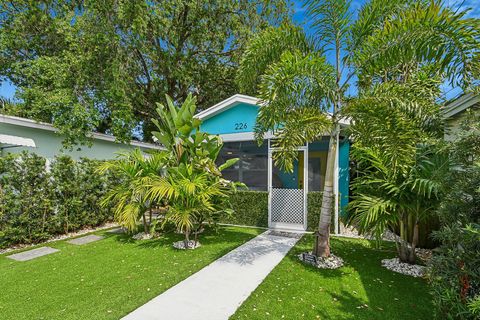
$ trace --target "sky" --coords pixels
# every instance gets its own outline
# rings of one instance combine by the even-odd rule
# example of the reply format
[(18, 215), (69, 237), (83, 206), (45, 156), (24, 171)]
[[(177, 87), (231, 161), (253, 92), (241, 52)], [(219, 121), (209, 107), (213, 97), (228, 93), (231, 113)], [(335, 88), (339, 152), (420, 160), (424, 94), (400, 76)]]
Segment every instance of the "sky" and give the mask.
[[(478, 4), (479, 0), (444, 0), (444, 3), (449, 6), (463, 10), (469, 8), (473, 8), (469, 12), (467, 16), (480, 18), (480, 5)], [(305, 10), (303, 7), (303, 0), (294, 0), (294, 13), (293, 18), (295, 22), (303, 26), (308, 34), (312, 34), (312, 31), (309, 27), (308, 22), (308, 18), (305, 14)], [(7, 81), (0, 83), (0, 97), (5, 97), (13, 100), (15, 93), (16, 87)], [(447, 85), (444, 88), (447, 100), (461, 94), (461, 89), (457, 88), (452, 88)], [(366, 0), (352, 0), (351, 7), (354, 14), (359, 10)], [(329, 61), (333, 61), (332, 52), (327, 52), (327, 58)], [(353, 94), (353, 86), (348, 93)]]

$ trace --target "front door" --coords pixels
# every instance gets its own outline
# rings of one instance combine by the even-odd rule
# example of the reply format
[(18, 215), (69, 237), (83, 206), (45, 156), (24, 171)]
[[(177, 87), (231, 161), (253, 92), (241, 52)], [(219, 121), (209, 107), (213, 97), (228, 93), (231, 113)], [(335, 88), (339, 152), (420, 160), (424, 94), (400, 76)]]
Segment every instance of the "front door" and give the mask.
[(308, 179), (302, 178), (308, 175), (308, 151), (306, 147), (298, 148), (298, 159), (295, 163), (293, 172), (287, 172), (277, 167), (273, 160), (273, 156), (276, 151), (269, 147), (268, 165), (269, 167), (269, 181), (268, 185), (269, 197), (269, 228), (302, 231), (306, 230), (307, 226), (306, 215), (307, 217), (307, 201)]

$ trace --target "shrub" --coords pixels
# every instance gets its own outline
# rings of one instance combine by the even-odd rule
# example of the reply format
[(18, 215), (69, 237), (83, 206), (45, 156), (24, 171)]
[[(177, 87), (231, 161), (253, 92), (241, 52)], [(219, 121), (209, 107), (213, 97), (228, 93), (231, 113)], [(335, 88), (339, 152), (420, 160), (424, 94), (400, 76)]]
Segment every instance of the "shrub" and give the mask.
[(443, 244), (440, 249), (440, 252), (434, 256), (431, 263), (432, 267), (431, 283), (434, 300), (434, 304), (436, 307), (436, 315), (438, 319), (478, 319), (470, 309), (480, 297), (480, 225), (471, 224), (464, 227), (459, 222), (457, 224), (446, 226), (439, 232), (437, 232), (437, 237)]
[(77, 181), (78, 177), (77, 167), (75, 162), (71, 157), (65, 156), (57, 156), (51, 166), (52, 183), (54, 194), (53, 200), (56, 211), (55, 218), (57, 226), (56, 232), (61, 233), (68, 233), (69, 231), (77, 229), (81, 224), (81, 211), (82, 202), (79, 191), (83, 186), (79, 185)]
[(441, 229), (433, 235), (442, 244), (431, 262), (431, 283), (436, 316), (440, 319), (479, 319), (480, 281), (480, 117), (471, 116), (464, 125), (465, 130), (459, 133), (458, 138), (450, 144), (451, 157), (455, 165), (448, 178), (446, 184), (450, 187), (441, 203), (439, 214)]
[(2, 213), (2, 220), (1, 224), (3, 234), (0, 240), (0, 246), (3, 246), (14, 243), (29, 243), (36, 242), (47, 239), (51, 230), (54, 214), (52, 201), (52, 185), (50, 179), (50, 174), (46, 172), (45, 167), (46, 162), (45, 159), (37, 155), (24, 152), (19, 157), (12, 155), (8, 155), (0, 160), (0, 183), (3, 195), (2, 201), (0, 205)]
[[(322, 192), (309, 192), (307, 199), (307, 207), (308, 211), (307, 216), (307, 231), (314, 231), (318, 229), (322, 200)], [(334, 221), (334, 215), (332, 213), (331, 231), (334, 227), (333, 219)]]
[[(231, 202), (234, 213), (231, 215), (225, 217), (220, 221), (223, 223), (251, 226), (268, 227), (268, 192), (264, 191), (238, 191), (237, 193), (231, 196)], [(321, 208), (322, 196), (322, 192), (309, 192), (307, 199), (308, 210), (307, 217), (307, 230), (312, 231), (317, 230), (319, 218)]]
[(222, 217), (221, 222), (231, 224), (263, 227), (268, 227), (268, 192), (264, 191), (239, 191), (231, 196), (230, 201), (234, 212), (230, 215)]
[(120, 176), (111, 171), (107, 171), (102, 174), (98, 174), (97, 169), (99, 165), (103, 161), (81, 158), (77, 163), (77, 170), (78, 174), (77, 178), (77, 182), (79, 186), (79, 197), (81, 200), (81, 213), (82, 219), (79, 223), (83, 226), (97, 226), (106, 222), (112, 220), (112, 212), (109, 208), (105, 208), (99, 205), (101, 200), (112, 186), (120, 184), (121, 180)]
[(51, 163), (51, 170), (47, 170), (45, 159), (35, 154), (24, 152), (20, 154), (10, 154), (0, 159), (0, 247), (6, 247), (14, 244), (25, 243), (37, 243), (47, 239), (56, 234), (67, 232), (88, 226), (95, 226), (103, 223), (111, 219), (110, 210), (101, 208), (98, 200), (104, 195), (110, 184), (117, 182), (116, 178), (109, 175), (99, 175), (94, 173), (98, 161), (83, 159), (77, 162), (66, 156), (59, 156)]

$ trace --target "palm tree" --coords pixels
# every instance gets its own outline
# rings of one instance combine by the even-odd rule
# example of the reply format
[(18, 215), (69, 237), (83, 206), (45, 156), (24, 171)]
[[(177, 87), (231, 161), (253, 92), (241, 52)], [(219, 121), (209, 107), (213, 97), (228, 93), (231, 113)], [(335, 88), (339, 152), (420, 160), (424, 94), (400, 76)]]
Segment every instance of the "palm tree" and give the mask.
[[(164, 223), (173, 222), (179, 231), (185, 235), (185, 248), (189, 247), (191, 233), (195, 235), (193, 248), (197, 247), (198, 235), (203, 227), (204, 223), (215, 225), (220, 215), (224, 213), (232, 213), (228, 200), (231, 193), (235, 191), (237, 184), (223, 179), (217, 175), (212, 175), (208, 170), (200, 170), (196, 164), (188, 163), (190, 164), (182, 163), (176, 167), (169, 168), (167, 176), (163, 177), (153, 177), (144, 180), (145, 185), (148, 190), (147, 194), (147, 198), (152, 201), (158, 201), (158, 199), (167, 199), (169, 204)], [(226, 165), (221, 168), (222, 170), (228, 166)]]
[[(149, 234), (150, 230), (149, 225), (152, 221), (152, 210), (154, 203), (147, 200), (146, 197), (147, 190), (143, 183), (142, 178), (153, 175), (163, 176), (165, 174), (167, 159), (167, 153), (163, 151), (156, 151), (146, 156), (139, 148), (132, 151), (119, 153), (116, 159), (104, 162), (99, 165), (97, 171), (102, 174), (108, 171), (112, 172), (120, 177), (120, 183), (107, 193), (100, 204), (105, 207), (113, 205), (114, 217), (117, 222), (131, 231), (135, 230), (141, 218), (145, 234)], [(147, 212), (150, 212), (150, 218), (147, 223)], [(157, 199), (158, 204), (162, 199)]]
[(386, 229), (400, 230), (400, 238), (397, 238), (397, 249), (400, 260), (404, 262), (415, 263), (415, 249), (418, 242), (418, 224), (433, 214), (444, 192), (444, 180), (450, 168), (449, 158), (441, 143), (443, 132), (436, 123), (442, 118), (434, 99), (435, 95), (421, 94), (422, 90), (426, 93), (434, 80), (428, 79), (417, 79), (406, 84), (386, 83), (376, 85), (374, 90), (363, 94), (348, 105), (346, 112), (356, 120), (350, 128), (351, 136), (355, 143), (352, 149), (352, 156), (357, 162), (357, 177), (352, 184), (354, 196), (349, 205), (351, 213), (350, 222), (358, 227), (361, 233), (373, 234), (380, 240)]
[[(342, 115), (342, 109), (348, 99), (345, 95), (346, 90), (357, 76), (359, 92), (371, 90), (375, 84), (389, 81), (404, 82), (421, 70), (431, 76), (448, 80), (451, 84), (469, 87), (479, 71), (478, 49), (479, 45), (479, 29), (477, 20), (464, 18), (464, 14), (442, 6), (441, 2), (398, 0), (390, 1), (372, 0), (361, 8), (356, 21), (352, 20), (349, 0), (310, 0), (305, 3), (315, 36), (309, 40), (300, 29), (289, 25), (269, 29), (258, 35), (251, 41), (241, 62), (237, 80), (242, 90), (247, 93), (257, 92), (263, 102), (257, 120), (256, 133), (259, 141), (269, 129), (276, 134), (275, 146), (282, 150), (275, 158), (276, 163), (288, 170), (292, 170), (296, 147), (315, 140), (327, 132), (330, 136), (324, 192), (316, 243), (313, 252), (318, 256), (330, 255), (329, 235), (332, 207), (336, 200), (333, 194), (334, 167), (339, 128), (338, 122)], [(331, 66), (322, 57), (327, 50), (334, 50), (334, 62)], [(324, 115), (327, 110), (333, 111), (331, 117)]]

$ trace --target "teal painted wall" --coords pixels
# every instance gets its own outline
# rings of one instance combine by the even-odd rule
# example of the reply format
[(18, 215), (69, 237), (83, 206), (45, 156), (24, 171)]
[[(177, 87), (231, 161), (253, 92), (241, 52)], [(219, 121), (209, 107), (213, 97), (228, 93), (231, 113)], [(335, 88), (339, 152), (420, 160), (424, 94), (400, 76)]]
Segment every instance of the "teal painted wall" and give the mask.
[(230, 108), (203, 121), (201, 128), (202, 131), (212, 134), (225, 134), (245, 132), (253, 132), (256, 120), (258, 110), (258, 106), (241, 103)]
[[(101, 140), (95, 139), (94, 138), (92, 147), (82, 146), (74, 147), (72, 151), (66, 150), (62, 150), (62, 137), (53, 131), (18, 126), (10, 124), (0, 123), (0, 133), (5, 134), (18, 136), (26, 138), (30, 138), (34, 140), (37, 148), (21, 147), (2, 149), (2, 154), (13, 153), (18, 153), (24, 150), (35, 153), (49, 159), (53, 159), (57, 155), (63, 154), (70, 155), (73, 159), (78, 159), (81, 157), (85, 157), (93, 159), (110, 159), (114, 158), (116, 152), (134, 149), (134, 146)], [(79, 151), (76, 149), (78, 148), (82, 149)]]
[[(223, 112), (217, 114), (205, 120), (201, 126), (201, 130), (213, 134), (227, 134), (243, 132), (253, 132), (258, 111), (258, 106), (248, 104), (240, 103)], [(339, 182), (338, 182), (340, 197), (340, 207), (342, 216), (346, 216), (346, 207), (349, 201), (349, 158), (350, 144), (347, 139), (339, 145)], [(298, 184), (298, 163), (294, 164), (294, 173), (290, 174), (286, 173), (277, 173), (282, 181), (285, 187), (290, 188), (297, 188)], [(328, 138), (325, 138), (320, 141), (309, 144), (309, 151), (328, 151)]]
[(293, 171), (292, 173), (281, 170), (276, 171), (274, 174), (277, 174), (282, 182), (283, 188), (290, 189), (298, 189), (299, 181), (298, 173), (299, 169), (298, 160), (295, 160), (293, 166), (294, 166)]
[(346, 208), (349, 202), (349, 177), (350, 175), (349, 170), (349, 166), (350, 158), (349, 160), (350, 142), (346, 140), (341, 142), (339, 146), (339, 189), (341, 216), (345, 217), (347, 213)]

